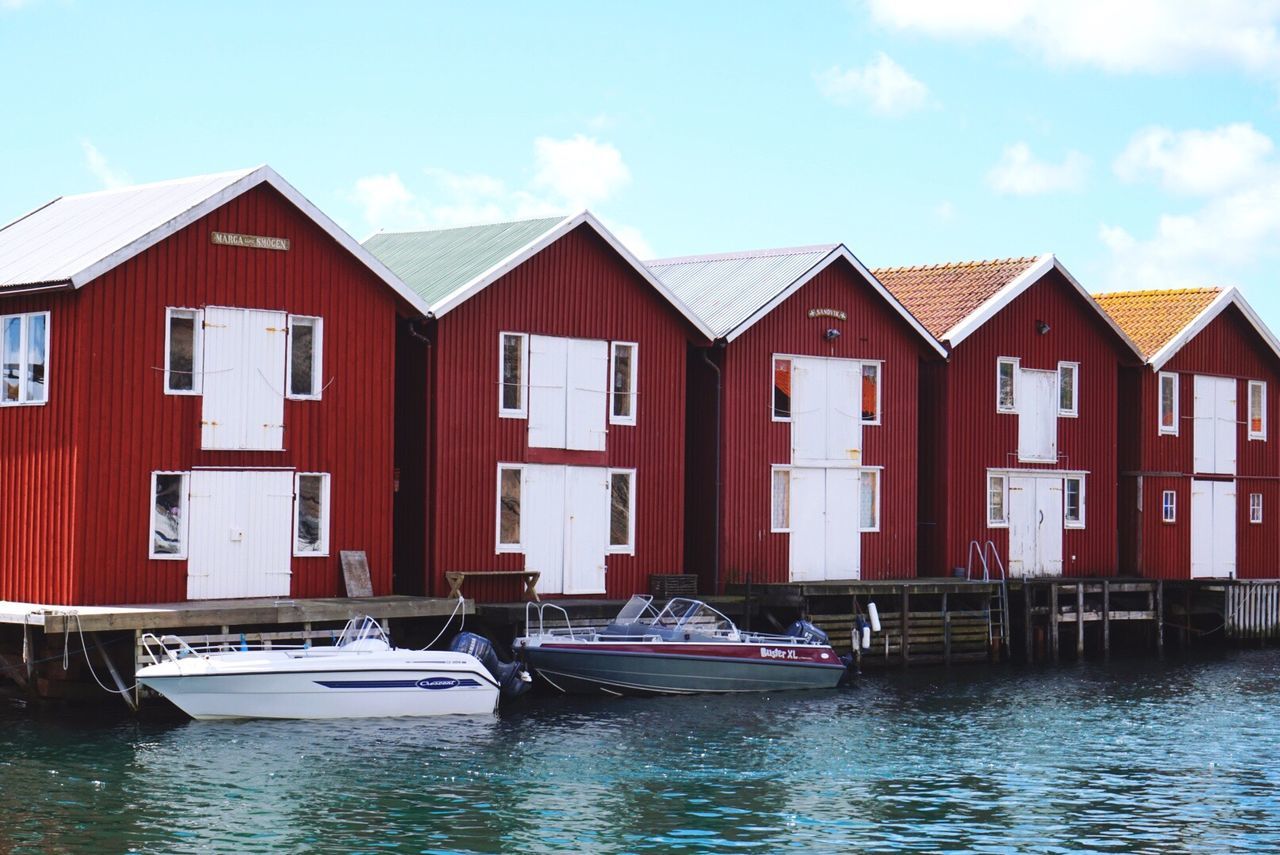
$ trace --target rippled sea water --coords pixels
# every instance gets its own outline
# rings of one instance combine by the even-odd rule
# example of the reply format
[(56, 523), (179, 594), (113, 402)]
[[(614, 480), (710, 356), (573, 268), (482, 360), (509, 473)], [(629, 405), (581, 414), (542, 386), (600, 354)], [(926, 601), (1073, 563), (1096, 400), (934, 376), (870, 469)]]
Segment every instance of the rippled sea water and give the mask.
[(40, 714), (0, 705), (0, 851), (189, 852), (339, 851), (378, 852), (842, 852), (846, 851), (1037, 852), (1280, 852), (1280, 652), (1242, 652), (1209, 661), (902, 672), (869, 675), (849, 690), (758, 697), (592, 700), (540, 696), (495, 718), (316, 723), (140, 721), (115, 716), (111, 699), (95, 717)]

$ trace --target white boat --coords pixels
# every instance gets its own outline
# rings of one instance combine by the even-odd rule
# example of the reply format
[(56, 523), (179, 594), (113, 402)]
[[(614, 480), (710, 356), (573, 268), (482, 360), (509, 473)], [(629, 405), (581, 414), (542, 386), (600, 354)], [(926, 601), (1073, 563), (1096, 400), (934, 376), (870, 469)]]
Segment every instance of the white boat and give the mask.
[(195, 649), (178, 637), (143, 637), (153, 663), (138, 670), (138, 682), (160, 694), (197, 720), (258, 718), (303, 719), (494, 714), (499, 700), (499, 683), (475, 656), (460, 652), (392, 648), (377, 621), (367, 617), (350, 621), (335, 645), (280, 648)]

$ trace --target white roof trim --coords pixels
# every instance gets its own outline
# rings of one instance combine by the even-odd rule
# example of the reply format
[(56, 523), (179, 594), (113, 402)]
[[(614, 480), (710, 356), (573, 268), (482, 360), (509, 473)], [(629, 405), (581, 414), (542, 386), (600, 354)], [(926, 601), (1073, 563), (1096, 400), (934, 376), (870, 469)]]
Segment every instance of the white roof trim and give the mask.
[[(908, 323), (926, 342), (936, 352), (945, 359), (947, 351), (886, 287), (852, 253), (844, 244), (836, 244), (830, 252), (802, 275), (727, 334), (724, 340), (732, 342), (806, 284), (838, 258), (846, 259), (855, 269)], [(669, 260), (663, 264), (670, 264)]]
[(940, 337), (953, 349), (1051, 270), (1057, 269), (1094, 309), (1107, 325), (1125, 344), (1134, 355), (1141, 359), (1141, 353), (1133, 341), (1082, 285), (1052, 253), (1042, 255), (1029, 267), (985, 301), (976, 309)]
[(586, 223), (601, 237), (687, 320), (708, 340), (715, 338), (709, 328), (620, 241), (587, 209), (578, 214), (567, 217), (545, 232), (451, 293), (432, 308), (433, 316), (440, 317), (458, 306), (578, 226)]
[(68, 282), (77, 289), (164, 240), (254, 187), (266, 183), (278, 191), (380, 279), (420, 312), (426, 314), (429, 310), (421, 298), (381, 262), (269, 166), (264, 165), (250, 171), (177, 216), (71, 276)]
[(1159, 371), (1192, 339), (1214, 320), (1231, 304), (1237, 307), (1276, 356), (1280, 358), (1280, 342), (1262, 320), (1236, 287), (1230, 287), (1225, 289), (1169, 342), (1147, 360), (1153, 371)]

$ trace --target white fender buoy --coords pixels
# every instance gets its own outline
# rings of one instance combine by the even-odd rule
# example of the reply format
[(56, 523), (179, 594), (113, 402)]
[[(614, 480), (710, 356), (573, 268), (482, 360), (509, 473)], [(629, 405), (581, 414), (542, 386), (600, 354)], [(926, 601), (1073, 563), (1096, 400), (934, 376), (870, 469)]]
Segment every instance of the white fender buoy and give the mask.
[(881, 625), (876, 604), (872, 602), (867, 604), (867, 610), (872, 631), (879, 633), (881, 630)]
[(869, 650), (871, 641), (871, 629), (869, 625), (864, 625), (861, 634), (861, 648), (864, 650)]

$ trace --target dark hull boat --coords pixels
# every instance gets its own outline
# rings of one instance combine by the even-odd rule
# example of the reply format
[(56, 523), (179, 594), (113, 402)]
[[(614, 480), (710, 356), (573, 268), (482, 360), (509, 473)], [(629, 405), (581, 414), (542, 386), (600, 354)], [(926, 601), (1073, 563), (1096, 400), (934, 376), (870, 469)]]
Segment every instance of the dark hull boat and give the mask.
[(664, 695), (706, 693), (761, 692), (833, 688), (844, 679), (847, 669), (819, 629), (799, 621), (788, 635), (768, 635), (741, 631), (722, 614), (698, 600), (674, 599), (661, 612), (653, 608), (650, 597), (634, 596), (614, 621), (602, 629), (573, 630), (564, 614), (565, 628), (546, 629), (544, 618), (547, 609), (564, 610), (550, 603), (530, 609), (526, 636), (516, 640), (516, 648), (531, 670), (562, 692), (625, 695)]

